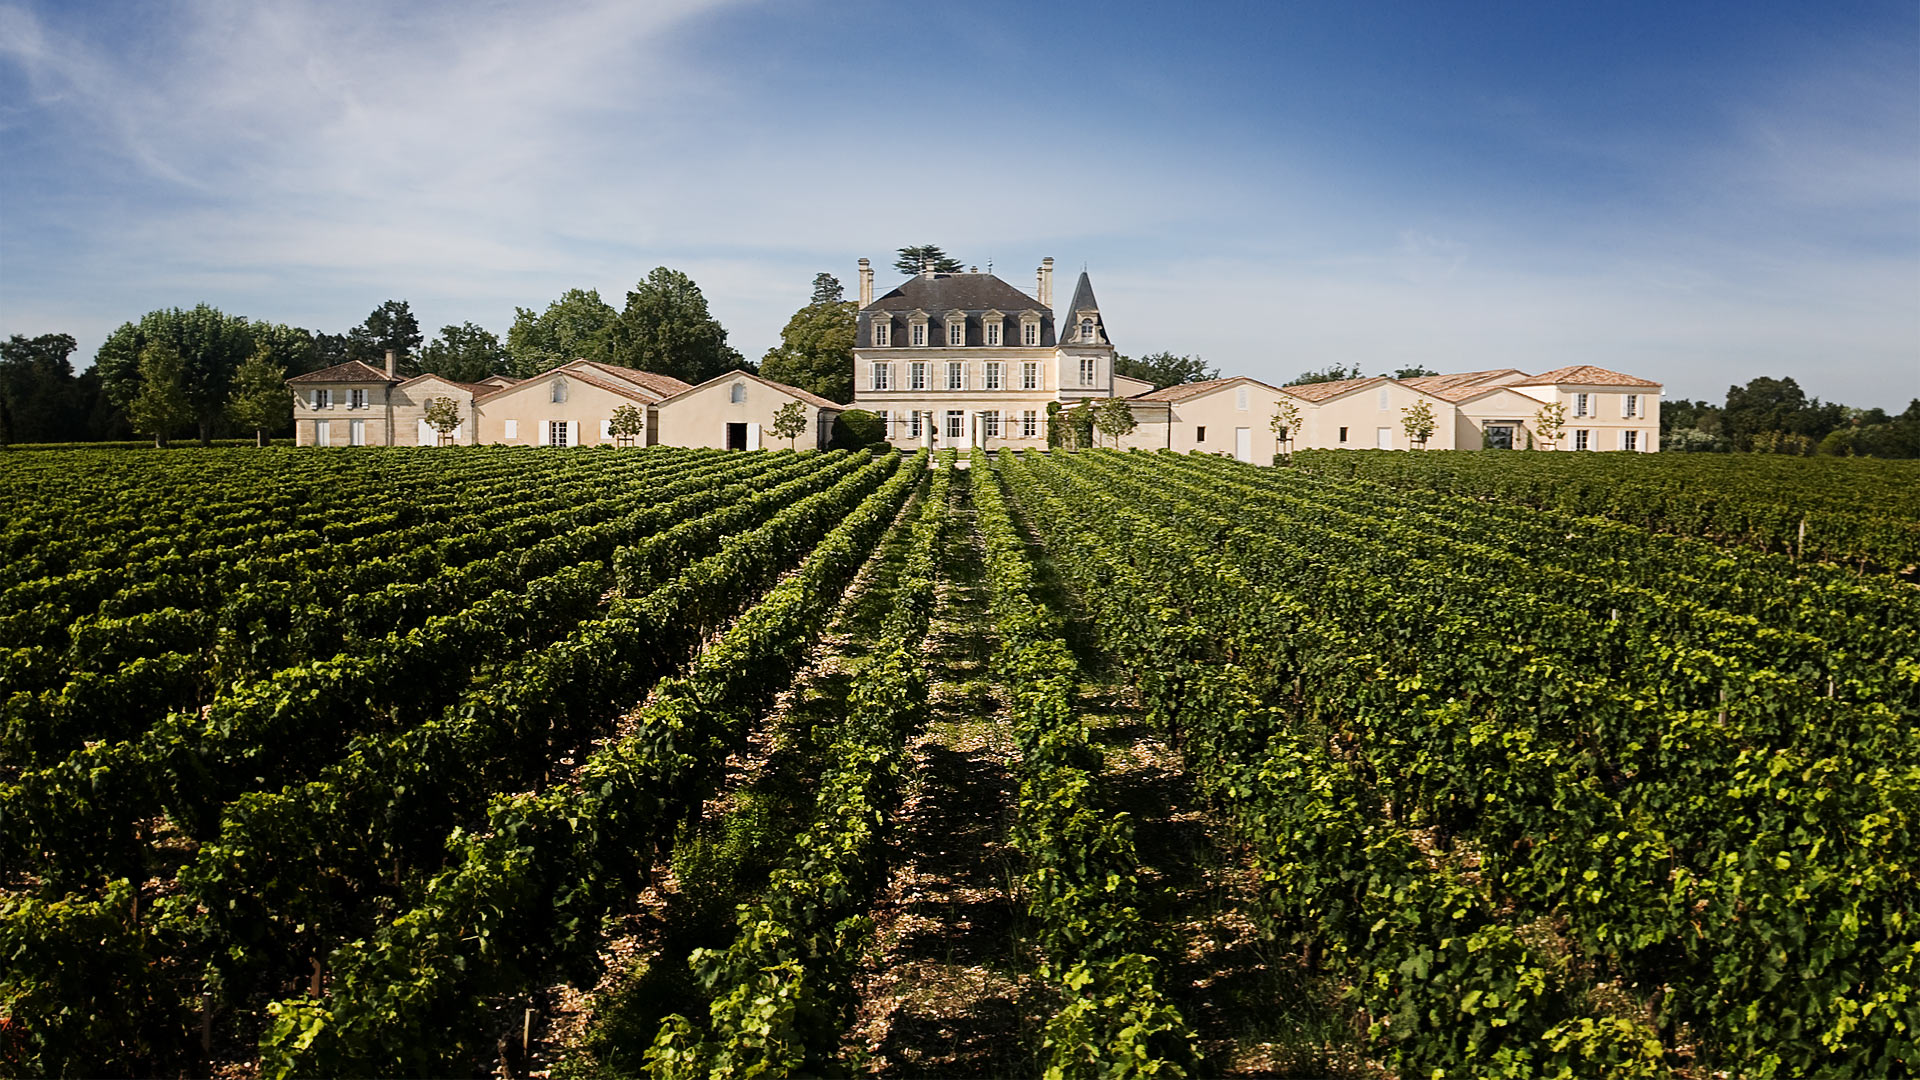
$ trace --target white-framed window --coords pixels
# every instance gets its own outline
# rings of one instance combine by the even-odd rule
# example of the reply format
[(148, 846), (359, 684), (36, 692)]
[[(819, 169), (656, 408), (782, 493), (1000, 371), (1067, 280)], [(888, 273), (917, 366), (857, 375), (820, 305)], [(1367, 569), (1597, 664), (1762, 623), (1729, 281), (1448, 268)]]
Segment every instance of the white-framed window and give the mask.
[(946, 390), (960, 390), (965, 389), (965, 363), (960, 361), (949, 361), (946, 365)]
[(875, 362), (870, 365), (870, 390), (882, 391), (890, 389), (890, 374), (891, 364), (883, 362)]
[(922, 390), (927, 389), (927, 381), (928, 375), (926, 362), (912, 362), (910, 366), (910, 374), (909, 389), (916, 390)]
[(1083, 318), (1080, 322), (1080, 331), (1079, 336), (1082, 341), (1094, 341), (1094, 321), (1089, 318)]
[(354, 419), (349, 422), (349, 446), (367, 446), (365, 430), (366, 421), (362, 419)]
[(922, 415), (920, 411), (914, 410), (907, 414), (908, 437), (916, 439), (921, 438)]
[(1377, 400), (1379, 410), (1385, 411), (1390, 409), (1390, 392), (1388, 388), (1383, 387), (1378, 391)]
[(1206, 438), (1206, 426), (1196, 426), (1196, 443), (1203, 443)]
[(953, 440), (963, 439), (966, 435), (964, 410), (948, 410), (946, 414), (945, 434), (948, 439)]
[(331, 442), (331, 421), (320, 420), (314, 422), (314, 444), (318, 446), (329, 446)]
[(745, 404), (747, 399), (747, 389), (744, 382), (736, 382), (730, 386), (730, 404)]
[(318, 410), (332, 408), (332, 398), (330, 389), (313, 389), (312, 394), (312, 408)]
[(983, 438), (1000, 438), (1000, 412), (996, 410), (989, 410), (980, 413), (980, 420)]
[(1638, 438), (1639, 432), (1635, 430), (1624, 430), (1621, 434), (1621, 449), (1627, 451), (1638, 451)]
[(947, 342), (949, 346), (963, 346), (965, 342), (965, 324), (963, 320), (953, 320), (948, 323), (947, 332)]
[(1638, 394), (1628, 394), (1623, 396), (1623, 409), (1622, 414), (1623, 418), (1634, 418), (1638, 416)]
[(983, 323), (983, 339), (985, 344), (989, 346), (997, 346), (1002, 344), (1001, 337), (1002, 325), (1000, 320), (990, 320)]
[(570, 445), (570, 425), (568, 421), (562, 420), (553, 420), (548, 422), (547, 429), (547, 440), (546, 445), (556, 447), (565, 447)]
[(1003, 388), (1003, 373), (1004, 363), (996, 361), (990, 361), (985, 364), (985, 390), (999, 390)]
[(1574, 449), (1581, 451), (1590, 450), (1591, 434), (1590, 429), (1576, 429), (1574, 433)]
[(1236, 409), (1239, 411), (1247, 411), (1249, 408), (1249, 393), (1247, 388), (1243, 386), (1236, 389)]
[(1021, 389), (1028, 390), (1040, 389), (1040, 363), (1030, 361), (1022, 363), (1022, 376)]
[(1574, 415), (1581, 417), (1592, 415), (1590, 410), (1591, 400), (1591, 395), (1587, 393), (1576, 393)]
[(517, 419), (505, 419), (503, 422), (503, 437), (507, 439), (516, 439), (518, 436), (518, 424)]
[(364, 389), (354, 389), (349, 391), (348, 409), (368, 409), (368, 391)]
[(1034, 410), (1024, 410), (1022, 414), (1022, 437), (1029, 439), (1038, 438), (1038, 412)]
[(872, 343), (874, 347), (890, 347), (891, 317), (877, 313), (871, 317), (871, 327)]
[(1097, 359), (1088, 357), (1080, 359), (1080, 380), (1082, 386), (1090, 386), (1095, 383), (1097, 376)]
[(926, 324), (922, 322), (914, 322), (911, 327), (911, 344), (916, 347), (924, 346), (926, 342)]
[(1040, 326), (1037, 321), (1027, 321), (1022, 323), (1022, 341), (1025, 346), (1037, 346), (1039, 342), (1039, 334)]

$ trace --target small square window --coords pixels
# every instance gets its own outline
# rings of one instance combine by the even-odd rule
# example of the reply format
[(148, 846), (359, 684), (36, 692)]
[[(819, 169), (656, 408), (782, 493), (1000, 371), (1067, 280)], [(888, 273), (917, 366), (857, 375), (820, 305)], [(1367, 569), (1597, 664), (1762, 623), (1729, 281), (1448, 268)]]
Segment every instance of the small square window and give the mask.
[(1338, 442), (1345, 443), (1348, 441), (1348, 428), (1344, 426), (1338, 428)]
[(1206, 436), (1206, 426), (1196, 426), (1196, 443), (1204, 443)]

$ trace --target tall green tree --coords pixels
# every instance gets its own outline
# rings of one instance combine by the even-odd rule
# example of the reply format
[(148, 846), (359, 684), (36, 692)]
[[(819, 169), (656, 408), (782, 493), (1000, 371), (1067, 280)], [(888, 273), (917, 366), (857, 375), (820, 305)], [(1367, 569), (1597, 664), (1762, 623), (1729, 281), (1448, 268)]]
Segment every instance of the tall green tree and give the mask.
[(596, 289), (572, 289), (565, 292), (541, 313), (528, 308), (516, 308), (516, 316), (507, 336), (506, 349), (514, 374), (527, 377), (577, 359), (613, 361), (609, 353), (613, 331), (620, 318), (620, 313), (602, 300)]
[(0, 344), (0, 446), (20, 442), (57, 442), (85, 438), (86, 406), (84, 390), (74, 375), (70, 358), (77, 345), (73, 337), (66, 334), (46, 334), (30, 338), (16, 334)]
[(135, 430), (154, 437), (156, 448), (166, 448), (173, 433), (193, 422), (196, 414), (185, 386), (186, 366), (184, 360), (171, 343), (157, 339), (144, 346), (138, 365), (139, 388), (127, 411)]
[(495, 335), (472, 322), (442, 327), (439, 335), (423, 349), (418, 366), (422, 373), (437, 374), (457, 382), (477, 382), (492, 375), (505, 373), (509, 367), (506, 353)]
[(148, 345), (158, 342), (169, 346), (181, 363), (180, 387), (188, 400), (202, 445), (209, 445), (217, 427), (223, 420), (233, 372), (254, 352), (254, 329), (244, 317), (228, 315), (205, 303), (190, 309), (171, 308), (150, 312), (137, 323), (122, 324), (102, 345), (94, 361), (111, 400), (129, 411), (144, 387), (140, 367)]
[(250, 430), (255, 434), (257, 446), (266, 446), (269, 435), (286, 431), (292, 424), (292, 393), (286, 385), (287, 369), (274, 360), (274, 346), (264, 339), (254, 354), (235, 371), (228, 407), (229, 420), (240, 430)]
[(627, 295), (626, 306), (612, 329), (608, 352), (610, 363), (665, 374), (695, 385), (737, 368), (748, 368), (742, 356), (727, 343), (727, 332), (710, 313), (704, 296), (688, 274), (658, 266)]
[(761, 360), (761, 373), (768, 378), (799, 387), (837, 402), (851, 403), (854, 391), (853, 356), (858, 304), (840, 299), (837, 281), (828, 289), (821, 288), (821, 274), (815, 278), (814, 301), (795, 312), (781, 333), (781, 344), (769, 350)]
[(832, 274), (823, 272), (815, 274), (810, 305), (837, 303), (844, 299), (844, 290), (840, 281)]
[(418, 375), (417, 357), (423, 338), (417, 319), (411, 311), (409, 302), (404, 300), (387, 300), (373, 310), (363, 322), (348, 332), (348, 359), (356, 360), (379, 367), (384, 365), (386, 350), (395, 350), (398, 370), (404, 376)]
[(938, 246), (929, 244), (899, 248), (894, 268), (900, 272), (909, 276), (921, 273), (925, 265), (930, 262), (934, 271), (942, 273), (960, 273), (964, 267), (958, 259), (948, 255)]
[(1284, 385), (1288, 386), (1340, 381), (1363, 378), (1364, 373), (1357, 363), (1350, 367), (1336, 361), (1324, 368), (1304, 372)]
[(1162, 350), (1136, 359), (1122, 354), (1115, 356), (1114, 369), (1116, 374), (1150, 382), (1157, 388), (1215, 379), (1219, 377), (1219, 369), (1206, 363), (1197, 355), (1177, 355)]

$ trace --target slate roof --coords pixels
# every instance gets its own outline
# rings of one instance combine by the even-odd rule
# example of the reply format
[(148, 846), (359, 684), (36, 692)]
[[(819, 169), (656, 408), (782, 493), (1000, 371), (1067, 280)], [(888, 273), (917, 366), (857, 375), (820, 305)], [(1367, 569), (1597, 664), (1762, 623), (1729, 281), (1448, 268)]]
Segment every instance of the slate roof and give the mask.
[(287, 379), (287, 384), (306, 384), (372, 382), (399, 382), (399, 378), (389, 377), (383, 368), (377, 368), (360, 361), (348, 361)]
[(1662, 384), (1591, 365), (1573, 365), (1552, 370), (1514, 384), (1531, 386), (1555, 384), (1650, 387), (1658, 387)]
[(906, 340), (906, 315), (918, 309), (929, 315), (930, 335), (939, 334), (928, 343), (937, 348), (945, 343), (943, 315), (957, 309), (967, 313), (967, 345), (977, 346), (985, 344), (981, 316), (988, 311), (998, 311), (1005, 317), (1002, 345), (1018, 346), (1019, 315), (1029, 309), (1041, 314), (1040, 347), (1055, 346), (1053, 311), (992, 273), (975, 273), (916, 275), (875, 300), (858, 314), (856, 348), (872, 347), (871, 325), (874, 318), (890, 318), (893, 323), (892, 341), (902, 345)]
[[(1067, 321), (1063, 338), (1063, 344), (1094, 344), (1103, 341), (1110, 343), (1090, 282), (1088, 273), (1083, 270), (1079, 275), (1071, 301), (1062, 311), (1062, 315)], [(1079, 312), (1093, 310), (1097, 336), (1094, 342), (1080, 342), (1079, 337)]]
[(1241, 376), (1179, 384), (1134, 396), (1132, 400), (1142, 401), (1177, 402), (1205, 394), (1232, 384), (1243, 383), (1255, 385), (1277, 391), (1281, 389), (1248, 377)]

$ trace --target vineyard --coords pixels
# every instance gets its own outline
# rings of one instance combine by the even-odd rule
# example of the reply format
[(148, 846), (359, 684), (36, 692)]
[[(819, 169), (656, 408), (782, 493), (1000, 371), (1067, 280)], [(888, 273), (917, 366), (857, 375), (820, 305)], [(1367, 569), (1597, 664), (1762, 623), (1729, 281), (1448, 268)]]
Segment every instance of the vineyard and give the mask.
[(1900, 463), (1647, 455), (1304, 453), (1279, 470), (1171, 454), (746, 452), (647, 450), (44, 451), (0, 459), (0, 875), (0, 1072), (10, 1075), (733, 1077), (792, 1075), (1752, 1077), (1908, 1075), (1920, 1056), (1920, 590), (1920, 474)]

